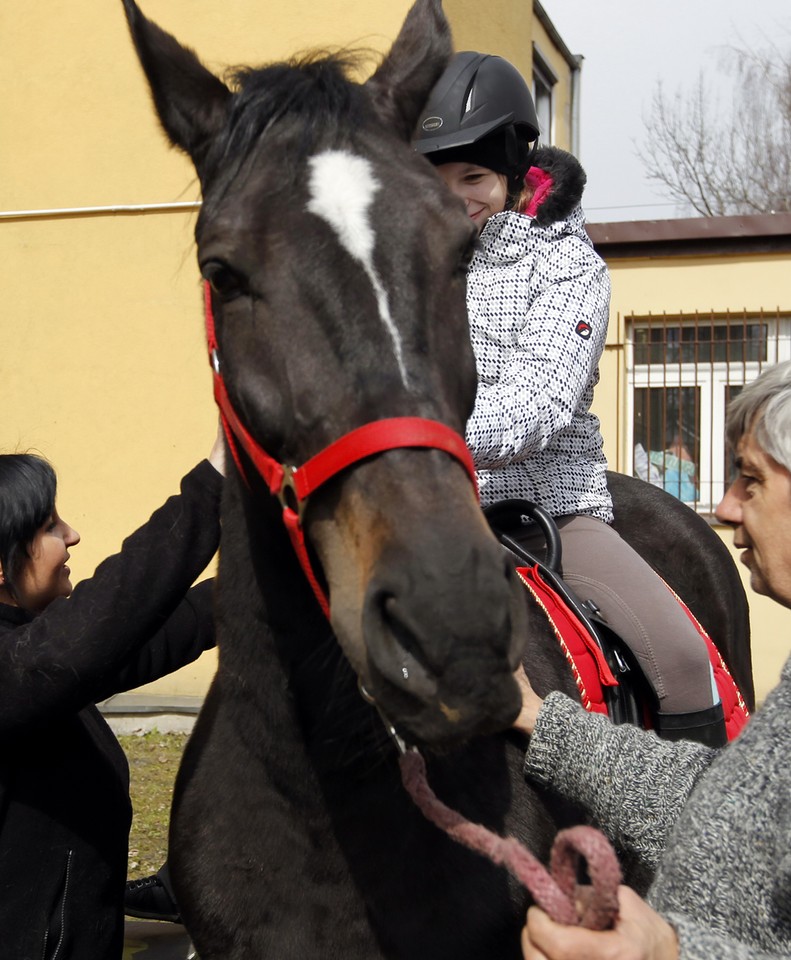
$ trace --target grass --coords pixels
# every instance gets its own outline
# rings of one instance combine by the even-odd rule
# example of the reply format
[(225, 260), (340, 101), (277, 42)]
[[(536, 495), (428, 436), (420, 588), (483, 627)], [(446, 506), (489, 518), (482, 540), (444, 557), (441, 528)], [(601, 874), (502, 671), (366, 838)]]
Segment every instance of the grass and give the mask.
[(167, 840), (170, 808), (174, 781), (188, 734), (172, 733), (163, 734), (154, 730), (141, 735), (126, 735), (118, 737), (129, 761), (131, 780), (131, 794), (134, 811), (129, 844), (128, 878), (133, 879), (154, 874), (164, 864), (167, 854)]

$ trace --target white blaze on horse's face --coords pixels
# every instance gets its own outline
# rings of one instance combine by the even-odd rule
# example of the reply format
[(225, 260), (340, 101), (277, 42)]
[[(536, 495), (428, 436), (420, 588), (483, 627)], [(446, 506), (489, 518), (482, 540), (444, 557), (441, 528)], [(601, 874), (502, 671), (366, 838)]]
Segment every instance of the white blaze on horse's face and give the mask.
[(369, 214), (376, 194), (381, 188), (370, 162), (364, 158), (343, 150), (328, 150), (311, 157), (309, 161), (310, 171), (309, 184), (310, 198), (306, 209), (324, 220), (335, 230), (342, 245), (350, 255), (361, 263), (374, 289), (380, 316), (392, 340), (403, 385), (408, 388), (406, 369), (404, 365), (401, 339), (390, 313), (388, 296), (374, 268), (373, 256), (376, 239)]

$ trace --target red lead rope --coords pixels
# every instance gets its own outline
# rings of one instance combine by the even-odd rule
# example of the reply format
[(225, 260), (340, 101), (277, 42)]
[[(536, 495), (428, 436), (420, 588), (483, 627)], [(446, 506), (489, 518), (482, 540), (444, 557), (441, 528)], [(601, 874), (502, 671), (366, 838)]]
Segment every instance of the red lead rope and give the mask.
[(416, 417), (389, 418), (368, 423), (346, 434), (298, 467), (291, 467), (277, 461), (264, 451), (242, 423), (232, 405), (221, 373), (209, 283), (205, 282), (204, 289), (206, 328), (210, 362), (213, 370), (214, 390), (230, 452), (242, 477), (247, 481), (236, 443), (242, 446), (273, 495), (277, 496), (283, 508), (283, 518), (298, 559), (325, 614), (329, 617), (329, 602), (311, 567), (301, 522), (308, 497), (324, 483), (350, 466), (379, 453), (398, 448), (430, 448), (443, 450), (463, 465), (477, 490), (475, 469), (466, 443), (458, 432), (437, 421)]

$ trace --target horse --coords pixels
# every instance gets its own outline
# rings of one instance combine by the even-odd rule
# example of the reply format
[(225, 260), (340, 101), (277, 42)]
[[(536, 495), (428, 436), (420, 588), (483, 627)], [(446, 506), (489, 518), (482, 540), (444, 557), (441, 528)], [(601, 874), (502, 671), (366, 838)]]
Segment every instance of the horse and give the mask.
[[(524, 590), (480, 509), (462, 432), (476, 393), (476, 372), (466, 324), (465, 273), (476, 238), (465, 212), (409, 141), (422, 105), (451, 55), (450, 31), (439, 0), (415, 0), (391, 49), (368, 81), (354, 83), (340, 54), (238, 71), (227, 85), (141, 12), (134, 0), (123, 0), (130, 31), (166, 135), (192, 158), (204, 196), (195, 231), (200, 268), (207, 290), (207, 325), (216, 394), (226, 427), (231, 468), (225, 483), (216, 603), (219, 666), (184, 753), (174, 792), (169, 861), (183, 918), (202, 960), (321, 956), (346, 960), (516, 959), (527, 895), (505, 871), (448, 838), (422, 816), (402, 787), (393, 732), (425, 753), (431, 787), (464, 816), (518, 838), (544, 859), (560, 825), (572, 822), (576, 813), (526, 784), (521, 772), (524, 742), (509, 726), (520, 708), (514, 673), (526, 651), (528, 624)], [(576, 696), (573, 677), (545, 628), (531, 631), (529, 674), (539, 692), (558, 688)]]

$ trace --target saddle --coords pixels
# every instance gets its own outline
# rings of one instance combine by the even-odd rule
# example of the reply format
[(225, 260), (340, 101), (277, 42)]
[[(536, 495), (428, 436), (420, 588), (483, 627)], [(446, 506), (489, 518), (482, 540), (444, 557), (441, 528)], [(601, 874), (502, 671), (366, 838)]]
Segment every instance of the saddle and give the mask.
[[(587, 710), (608, 715), (614, 723), (631, 723), (646, 729), (653, 729), (656, 725), (653, 718), (658, 700), (650, 683), (626, 641), (609, 626), (592, 600), (580, 598), (563, 580), (561, 574), (562, 547), (559, 532), (550, 514), (537, 504), (522, 500), (505, 500), (490, 505), (484, 512), (492, 530), (517, 563), (516, 572), (538, 606), (546, 617), (572, 671), (582, 704)], [(749, 713), (740, 692), (714, 643), (683, 601), (671, 590), (705, 643), (722, 703), (727, 740), (733, 739), (746, 723)], [(546, 543), (546, 560), (540, 561), (508, 533), (527, 523), (538, 524)]]

